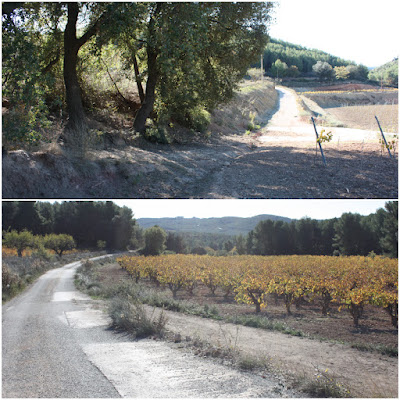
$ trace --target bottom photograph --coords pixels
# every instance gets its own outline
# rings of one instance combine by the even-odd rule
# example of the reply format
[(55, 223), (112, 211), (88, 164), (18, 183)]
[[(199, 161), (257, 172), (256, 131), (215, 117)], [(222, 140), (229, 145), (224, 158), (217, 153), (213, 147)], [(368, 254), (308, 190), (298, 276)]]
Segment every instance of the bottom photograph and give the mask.
[(304, 398), (315, 397), (398, 398), (398, 202), (386, 200), (162, 200), (70, 201), (2, 201), (2, 398), (134, 398), (253, 398)]

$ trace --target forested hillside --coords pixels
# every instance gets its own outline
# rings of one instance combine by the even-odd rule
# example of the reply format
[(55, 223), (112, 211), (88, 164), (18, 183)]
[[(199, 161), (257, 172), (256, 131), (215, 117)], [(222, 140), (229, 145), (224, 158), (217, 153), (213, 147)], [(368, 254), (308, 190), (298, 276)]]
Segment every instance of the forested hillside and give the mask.
[(372, 69), (369, 73), (369, 79), (377, 82), (381, 84), (393, 86), (398, 86), (398, 58), (397, 58), (379, 67)]
[(185, 218), (181, 217), (171, 218), (139, 218), (137, 221), (138, 225), (144, 228), (148, 228), (155, 225), (159, 226), (167, 231), (202, 233), (215, 233), (231, 235), (246, 234), (256, 226), (260, 221), (269, 219), (274, 221), (278, 220), (286, 222), (290, 222), (289, 218), (282, 217), (271, 215), (259, 215), (252, 217), (245, 218), (235, 217), (207, 218)]
[(342, 59), (320, 50), (314, 49), (309, 49), (300, 45), (294, 44), (277, 39), (271, 38), (264, 51), (263, 58), (263, 63), (266, 73), (271, 76), (280, 78), (284, 76), (293, 77), (306, 74), (313, 72), (313, 67), (318, 61), (328, 63), (332, 68), (339, 67), (346, 67), (349, 71), (349, 78), (365, 80), (368, 78), (368, 68), (362, 65), (357, 65), (351, 61)]

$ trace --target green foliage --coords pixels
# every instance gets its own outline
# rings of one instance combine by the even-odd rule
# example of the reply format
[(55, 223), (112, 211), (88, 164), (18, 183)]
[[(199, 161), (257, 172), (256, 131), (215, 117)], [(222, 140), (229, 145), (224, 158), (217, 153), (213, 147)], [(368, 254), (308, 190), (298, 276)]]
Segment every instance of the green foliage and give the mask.
[(177, 254), (182, 254), (186, 253), (186, 246), (185, 241), (182, 235), (169, 232), (167, 236), (166, 243), (166, 249), (173, 252)]
[(34, 235), (59, 234), (71, 235), (75, 239), (77, 248), (97, 248), (98, 240), (106, 242), (108, 248), (124, 250), (130, 245), (135, 225), (131, 208), (125, 207), (120, 207), (112, 202), (82, 202), (68, 201), (60, 203), (28, 202), (3, 202), (3, 226), (7, 229), (21, 231), (25, 229), (31, 231)]
[(6, 232), (3, 236), (3, 245), (7, 247), (16, 249), (19, 257), (22, 257), (22, 252), (26, 249), (35, 246), (35, 242), (34, 235), (30, 232), (24, 229), (22, 232), (18, 232), (15, 230), (9, 231), (11, 232)]
[(369, 79), (389, 86), (393, 86), (398, 87), (398, 58), (395, 58), (394, 60), (383, 65), (370, 71), (368, 75)]
[(157, 226), (152, 227), (146, 230), (144, 235), (145, 239), (145, 247), (142, 252), (146, 255), (158, 255), (162, 253), (165, 249), (165, 244), (167, 236), (166, 232), (161, 228)]
[[(139, 125), (144, 128), (147, 118), (152, 117), (160, 128), (156, 130), (149, 125), (147, 139), (168, 143), (168, 136), (164, 127), (171, 121), (203, 133), (210, 122), (210, 112), (215, 106), (230, 99), (238, 82), (242, 79), (251, 62), (258, 57), (267, 41), (267, 29), (273, 3), (76, 3), (13, 3), (3, 17), (3, 97), (9, 101), (10, 107), (3, 121), (4, 141), (17, 148), (22, 143), (36, 144), (43, 138), (43, 130), (49, 129), (48, 118), (49, 112), (59, 115), (66, 105), (68, 113), (68, 122), (65, 129), (65, 145), (84, 155), (87, 147), (93, 145), (86, 122), (84, 110), (105, 110), (109, 113), (136, 110), (137, 102), (132, 102), (132, 85), (136, 82), (142, 105), (137, 115), (144, 115)], [(146, 94), (140, 93), (145, 80)]]
[(44, 236), (43, 241), (44, 247), (53, 250), (61, 257), (64, 251), (71, 250), (76, 247), (76, 243), (71, 235), (63, 234), (49, 234)]
[(318, 61), (314, 66), (313, 64), (312, 71), (316, 73), (320, 80), (331, 80), (333, 77), (333, 69), (331, 65), (327, 62), (323, 61)]
[(155, 106), (159, 116), (167, 116), (172, 120), (197, 131), (204, 132), (209, 122), (209, 112), (217, 105), (230, 99), (237, 84), (244, 76), (251, 61), (258, 56), (266, 41), (265, 23), (269, 20), (269, 11), (272, 6), (265, 3), (172, 3), (164, 5), (155, 23), (159, 29), (156, 36), (159, 52), (157, 61), (159, 70), (158, 89), (159, 96)]
[(337, 80), (344, 80), (348, 79), (350, 75), (350, 71), (346, 67), (342, 66), (338, 67), (334, 67), (334, 73)]
[[(318, 61), (323, 61), (328, 63), (334, 67), (337, 66), (347, 66), (354, 65), (351, 61), (347, 61), (319, 50), (306, 48), (302, 46), (271, 38), (264, 51), (263, 60), (265, 70), (267, 71), (269, 75), (276, 77), (276, 76), (271, 69), (276, 61), (279, 59), (280, 61), (288, 66), (296, 66), (300, 74), (304, 74), (312, 72), (312, 67)], [(252, 65), (258, 67), (260, 63)]]
[(331, 131), (326, 132), (324, 129), (322, 129), (319, 135), (318, 139), (315, 140), (319, 143), (331, 142), (333, 135)]
[(170, 141), (167, 129), (165, 125), (156, 125), (153, 120), (149, 119), (148, 119), (146, 123), (146, 130), (144, 136), (148, 141), (162, 144), (166, 144), (170, 143)]
[(391, 257), (398, 258), (398, 201), (392, 201), (386, 203), (385, 207), (385, 211), (383, 219), (382, 236), (380, 240), (380, 243), (384, 251), (388, 253)]
[(277, 59), (273, 64), (270, 69), (270, 73), (273, 77), (280, 78), (285, 77), (287, 73), (288, 69), (288, 65), (284, 62), (279, 59)]
[(368, 240), (369, 233), (362, 221), (361, 214), (345, 213), (336, 222), (334, 228), (335, 228), (334, 247), (338, 249), (341, 255), (367, 255), (371, 249), (367, 248), (368, 244)]
[[(2, 30), (2, 96), (8, 103), (8, 110), (3, 117), (3, 144), (7, 147), (19, 147), (24, 144), (37, 144), (42, 138), (43, 130), (50, 127), (50, 123), (48, 117), (49, 107), (54, 107), (55, 103), (49, 98), (46, 102), (47, 94), (55, 89), (55, 75), (50, 73), (50, 69), (46, 67), (46, 58), (52, 56), (51, 51), (53, 36), (48, 34), (48, 30), (42, 25), (42, 35), (35, 31), (34, 22), (37, 18), (35, 5), (25, 4), (3, 17)], [(40, 24), (44, 21), (39, 19)]]
[(98, 240), (97, 243), (97, 247), (99, 250), (103, 250), (105, 249), (107, 245), (106, 241), (102, 240)]

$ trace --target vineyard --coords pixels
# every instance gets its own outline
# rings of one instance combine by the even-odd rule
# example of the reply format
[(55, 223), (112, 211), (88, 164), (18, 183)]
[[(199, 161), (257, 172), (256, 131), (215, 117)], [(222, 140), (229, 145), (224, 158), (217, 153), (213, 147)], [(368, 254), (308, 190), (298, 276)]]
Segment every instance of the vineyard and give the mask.
[(256, 313), (269, 306), (267, 302), (283, 298), (287, 314), (291, 314), (293, 305), (297, 307), (300, 303), (306, 302), (320, 305), (320, 313), (327, 316), (334, 307), (337, 311), (348, 310), (351, 314), (354, 326), (358, 327), (365, 305), (371, 305), (384, 309), (393, 326), (397, 328), (398, 314), (398, 260), (378, 257), (280, 256), (243, 256), (221, 257), (189, 255), (166, 255), (149, 257), (139, 256), (125, 256), (117, 259), (120, 266), (128, 272), (135, 281), (148, 280), (155, 285), (169, 288), (176, 299), (179, 291), (184, 291), (193, 296), (194, 290), (207, 287), (212, 297), (217, 289), (222, 290), (226, 298), (233, 295), (235, 302), (254, 305)]

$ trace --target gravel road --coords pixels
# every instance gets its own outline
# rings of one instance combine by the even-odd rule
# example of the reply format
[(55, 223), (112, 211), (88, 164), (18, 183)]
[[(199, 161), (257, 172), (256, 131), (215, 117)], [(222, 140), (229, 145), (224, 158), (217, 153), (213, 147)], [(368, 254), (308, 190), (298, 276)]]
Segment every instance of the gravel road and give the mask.
[(200, 358), (166, 343), (149, 340), (133, 341), (124, 335), (114, 333), (107, 329), (108, 321), (103, 312), (93, 307), (93, 300), (76, 291), (73, 282), (75, 270), (80, 265), (76, 262), (48, 272), (26, 291), (3, 306), (2, 313), (3, 343), (3, 366), (2, 396), (6, 398), (59, 398), (169, 397), (293, 397), (293, 393), (285, 390), (280, 381), (238, 371), (215, 361)]

